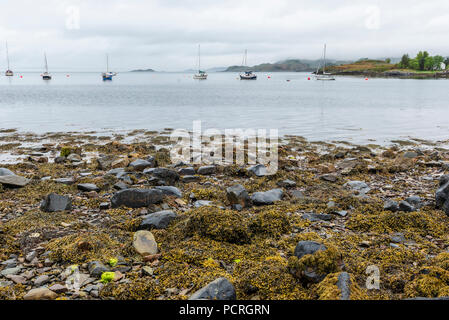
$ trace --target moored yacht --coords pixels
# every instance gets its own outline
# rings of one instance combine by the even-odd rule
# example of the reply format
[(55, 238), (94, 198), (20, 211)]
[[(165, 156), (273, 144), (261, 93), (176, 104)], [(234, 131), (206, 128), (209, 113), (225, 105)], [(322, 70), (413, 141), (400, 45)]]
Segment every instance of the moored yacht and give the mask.
[(7, 65), (7, 69), (5, 73), (5, 76), (13, 76), (14, 74), (12, 70), (10, 68), (9, 54), (8, 49), (8, 44), (6, 41), (6, 51)]
[(44, 53), (45, 67), (45, 71), (42, 75), (42, 79), (45, 80), (51, 80), (52, 78), (51, 74), (48, 71), (48, 64), (47, 60), (46, 53)]
[(102, 77), (103, 81), (112, 80), (113, 77), (117, 75), (117, 73), (109, 71), (109, 58), (107, 54), (106, 56), (106, 63), (107, 65), (106, 72), (102, 73)]
[(207, 80), (208, 74), (204, 71), (201, 70), (201, 59), (200, 44), (198, 47), (198, 73), (193, 76), (194, 79), (199, 80)]
[[(250, 70), (247, 70), (240, 74), (240, 80), (257, 80), (257, 75)], [(243, 61), (242, 65), (247, 69), (248, 69), (247, 64), (247, 50), (245, 50)]]
[(325, 81), (329, 81), (336, 80), (334, 76), (332, 74), (328, 73), (326, 73), (326, 44), (324, 45), (323, 64), (323, 71), (320, 75), (319, 72), (319, 66), (316, 72), (315, 79), (318, 80)]

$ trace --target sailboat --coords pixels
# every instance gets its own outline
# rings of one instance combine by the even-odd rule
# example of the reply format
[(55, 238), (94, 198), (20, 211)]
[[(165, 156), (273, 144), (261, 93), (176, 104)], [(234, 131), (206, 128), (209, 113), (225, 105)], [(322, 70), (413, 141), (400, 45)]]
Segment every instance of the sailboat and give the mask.
[[(240, 79), (243, 80), (257, 80), (257, 75), (255, 74), (250, 70), (243, 71), (245, 72), (240, 74)], [(248, 69), (247, 64), (247, 50), (245, 50), (243, 61), (242, 65), (245, 66), (246, 69)]]
[(102, 77), (103, 81), (110, 80), (112, 80), (113, 77), (117, 75), (117, 73), (109, 71), (109, 57), (110, 56), (106, 55), (106, 61), (107, 67), (106, 72), (102, 73)]
[(51, 80), (52, 78), (51, 74), (48, 71), (48, 65), (46, 53), (44, 53), (45, 67), (45, 71), (42, 75), (42, 79), (45, 80)]
[(200, 45), (198, 45), (198, 73), (193, 76), (194, 79), (201, 80), (207, 80), (208, 74), (204, 71), (201, 70), (201, 58), (200, 53), (201, 55), (200, 49)]
[(5, 71), (5, 76), (12, 76), (14, 75), (13, 71), (10, 70), (10, 63), (9, 59), (8, 44), (6, 40), (6, 50), (7, 66), (8, 66), (6, 72)]
[(324, 62), (323, 66), (323, 70), (322, 74), (319, 74), (319, 67), (317, 68), (315, 79), (318, 80), (327, 81), (332, 80), (336, 80), (335, 77), (330, 74), (325, 72), (326, 64), (326, 43), (324, 46), (323, 62)]

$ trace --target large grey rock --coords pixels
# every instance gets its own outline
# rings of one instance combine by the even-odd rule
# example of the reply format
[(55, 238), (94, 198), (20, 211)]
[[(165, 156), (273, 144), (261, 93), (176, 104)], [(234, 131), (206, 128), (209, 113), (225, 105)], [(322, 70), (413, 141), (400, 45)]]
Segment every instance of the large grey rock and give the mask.
[(337, 286), (340, 290), (341, 291), (341, 295), (340, 299), (343, 300), (350, 300), (350, 296), (351, 292), (350, 293), (351, 282), (350, 275), (346, 272), (341, 272), (338, 277)]
[(236, 300), (236, 292), (234, 287), (230, 281), (225, 278), (218, 278), (201, 289), (197, 291), (190, 296), (189, 300)]
[(400, 201), (399, 206), (399, 211), (407, 212), (411, 212), (415, 211), (415, 207), (406, 201)]
[(0, 176), (10, 176), (10, 175), (14, 176), (15, 174), (10, 170), (6, 168), (0, 168)]
[(157, 254), (158, 250), (158, 247), (153, 234), (149, 231), (144, 230), (140, 230), (136, 232), (135, 233), (133, 237), (133, 245), (136, 252), (143, 256), (152, 255)]
[(100, 278), (103, 273), (109, 271), (109, 268), (108, 268), (102, 263), (98, 261), (93, 261), (88, 264), (88, 268), (90, 275), (96, 278)]
[(88, 183), (84, 183), (82, 184), (78, 184), (77, 187), (80, 191), (90, 192), (93, 191), (97, 191), (101, 190), (94, 184)]
[(384, 203), (384, 210), (390, 211), (393, 212), (397, 212), (399, 209), (399, 205), (396, 201), (390, 200), (389, 200)]
[(52, 194), (47, 195), (45, 199), (42, 202), (40, 207), (42, 211), (49, 212), (54, 212), (67, 210), (71, 210), (71, 199), (67, 196), (62, 196), (54, 193), (50, 193)]
[(163, 195), (162, 191), (155, 189), (127, 189), (115, 193), (111, 199), (111, 204), (112, 208), (116, 208), (121, 206), (125, 206), (131, 208), (135, 208), (148, 207), (149, 205), (161, 202), (163, 199)]
[(178, 198), (182, 198), (182, 193), (178, 188), (171, 186), (158, 186), (154, 189), (161, 190), (164, 195), (173, 196), (177, 197)]
[(139, 227), (139, 229), (147, 230), (156, 229), (163, 229), (167, 228), (169, 224), (172, 220), (176, 219), (177, 215), (176, 213), (170, 210), (163, 210), (165, 211), (161, 211), (153, 213), (152, 213), (143, 217), (143, 221), (141, 223)]
[(185, 167), (187, 168), (182, 168), (178, 169), (178, 173), (181, 175), (195, 175), (195, 169), (192, 167)]
[(285, 188), (292, 188), (296, 186), (296, 182), (288, 179), (280, 181), (276, 184), (280, 187)]
[(210, 175), (215, 173), (217, 168), (215, 167), (217, 166), (210, 165), (208, 166), (203, 166), (198, 168), (198, 174), (203, 175)]
[(148, 168), (152, 168), (155, 166), (154, 159), (153, 157), (153, 161), (149, 161), (140, 159), (134, 161), (129, 164), (129, 167), (137, 171), (142, 171)]
[(361, 181), (350, 181), (343, 185), (343, 186), (348, 189), (360, 193), (358, 194), (364, 195), (370, 191), (371, 189), (365, 182)]
[(227, 198), (231, 205), (241, 205), (242, 207), (246, 207), (250, 205), (251, 201), (247, 191), (242, 185), (239, 184), (226, 188), (227, 196)]
[(322, 251), (327, 250), (326, 246), (320, 243), (313, 241), (299, 241), (297, 245), (294, 252), (294, 255), (299, 259), (308, 254), (313, 254), (318, 251)]
[(407, 202), (412, 205), (415, 209), (417, 209), (421, 208), (423, 203), (421, 198), (418, 196), (411, 196), (404, 200)]
[(256, 205), (260, 206), (261, 205), (272, 205), (274, 202), (282, 200), (283, 195), (284, 193), (282, 189), (274, 189), (269, 191), (263, 192), (258, 192), (254, 193), (251, 197), (251, 201)]
[(445, 175), (440, 178), (440, 184), (439, 188), (436, 193), (436, 204), (437, 208), (444, 210), (447, 216), (448, 215), (449, 217), (449, 175)]
[(262, 177), (268, 175), (268, 173), (267, 169), (264, 165), (260, 164), (253, 166), (247, 169), (248, 172), (257, 176), (258, 177)]
[(0, 176), (0, 184), (1, 184), (7, 187), (18, 188), (26, 186), (31, 180), (28, 179), (20, 176), (14, 175), (3, 175), (5, 176)]
[(38, 287), (40, 287), (49, 282), (50, 280), (49, 276), (47, 275), (39, 275), (34, 281), (34, 285)]
[(151, 174), (152, 176), (164, 181), (166, 183), (171, 185), (178, 181), (180, 177), (178, 173), (174, 170), (165, 168), (148, 168), (150, 169), (145, 169), (143, 172), (147, 174)]

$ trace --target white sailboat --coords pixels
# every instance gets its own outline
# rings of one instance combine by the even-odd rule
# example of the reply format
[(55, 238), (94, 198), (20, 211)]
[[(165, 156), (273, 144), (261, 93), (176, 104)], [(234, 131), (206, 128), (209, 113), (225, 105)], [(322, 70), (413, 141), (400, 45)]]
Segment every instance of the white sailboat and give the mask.
[(12, 70), (10, 68), (9, 53), (8, 48), (8, 44), (6, 40), (6, 51), (7, 65), (7, 69), (5, 73), (5, 76), (13, 76), (14, 74)]
[(45, 67), (45, 71), (42, 75), (42, 79), (45, 80), (51, 80), (52, 78), (51, 74), (48, 71), (48, 63), (46, 53), (44, 53)]
[[(247, 70), (240, 74), (240, 79), (243, 80), (257, 80), (257, 75), (255, 74), (250, 70)], [(242, 64), (245, 68), (249, 68), (247, 66), (247, 50), (245, 50), (244, 56)]]
[(207, 80), (208, 74), (204, 71), (201, 70), (201, 56), (200, 45), (198, 45), (198, 73), (193, 76), (194, 79), (199, 80)]
[(323, 73), (321, 74), (319, 74), (319, 66), (318, 69), (317, 68), (315, 79), (318, 80), (327, 81), (332, 80), (336, 80), (334, 76), (329, 73), (326, 73), (326, 44), (324, 45), (323, 64)]
[(110, 56), (106, 55), (106, 63), (107, 69), (106, 67), (106, 72), (102, 73), (102, 77), (103, 81), (110, 80), (112, 80), (113, 77), (117, 75), (117, 73), (109, 71), (109, 57)]

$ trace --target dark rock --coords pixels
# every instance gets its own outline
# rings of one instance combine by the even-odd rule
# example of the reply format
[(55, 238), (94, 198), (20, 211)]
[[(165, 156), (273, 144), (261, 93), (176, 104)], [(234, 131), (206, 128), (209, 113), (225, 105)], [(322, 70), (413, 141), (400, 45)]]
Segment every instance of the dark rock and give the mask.
[(161, 190), (164, 195), (170, 196), (174, 196), (178, 198), (182, 198), (182, 193), (178, 188), (171, 186), (158, 186), (154, 189)]
[(129, 188), (129, 185), (122, 181), (120, 181), (115, 184), (114, 184), (113, 188), (117, 190), (125, 190)]
[(250, 205), (251, 201), (247, 191), (242, 185), (239, 184), (226, 188), (227, 196), (227, 198), (231, 205), (233, 205), (237, 204), (243, 206), (241, 207), (246, 207)]
[(148, 168), (152, 168), (156, 165), (155, 164), (154, 157), (152, 162), (145, 160), (140, 159), (136, 160), (129, 164), (129, 167), (137, 171), (142, 171)]
[(253, 166), (247, 169), (248, 172), (255, 175), (255, 176), (260, 177), (267, 176), (268, 174), (267, 168), (263, 165), (262, 164), (258, 164), (258, 165)]
[(191, 175), (195, 175), (195, 169), (192, 167), (188, 167), (186, 168), (180, 168), (178, 171), (179, 174), (182, 175), (186, 175), (190, 176)]
[(225, 278), (219, 278), (210, 283), (190, 296), (189, 300), (236, 300), (236, 292), (234, 287), (231, 282)]
[(169, 223), (177, 217), (176, 213), (170, 210), (163, 210), (165, 211), (161, 211), (153, 213), (152, 213), (143, 217), (143, 221), (141, 223), (139, 227), (140, 230), (150, 230), (154, 228), (155, 229), (164, 229), (168, 227)]
[(186, 175), (181, 178), (183, 183), (185, 183), (196, 182), (200, 180), (200, 177), (192, 175)]
[(276, 184), (280, 187), (285, 188), (292, 188), (296, 186), (296, 182), (291, 180), (290, 180), (287, 179), (287, 180), (280, 181)]
[(216, 166), (210, 165), (208, 166), (203, 166), (198, 168), (198, 174), (203, 175), (210, 175), (215, 173), (217, 169)]
[(449, 217), (449, 175), (445, 175), (440, 178), (440, 186), (436, 193), (436, 204), (437, 208), (444, 210), (447, 216), (448, 215)]
[(100, 207), (99, 205), (100, 210), (106, 210), (110, 208), (110, 203), (108, 202), (104, 202), (100, 203)]
[(99, 169), (102, 170), (106, 170), (111, 168), (112, 164), (116, 159), (116, 157), (109, 155), (105, 156), (103, 156), (99, 158), (97, 158), (97, 164)]
[(4, 176), (0, 176), (0, 184), (6, 186), (6, 187), (17, 188), (23, 187), (27, 185), (31, 180), (28, 179), (20, 176), (14, 175), (2, 175)]
[(326, 246), (317, 242), (311, 241), (299, 241), (297, 245), (294, 252), (294, 255), (299, 259), (308, 254), (313, 254), (318, 251), (322, 251), (327, 250)]
[(152, 204), (161, 203), (163, 199), (163, 195), (162, 191), (154, 189), (127, 189), (115, 193), (111, 199), (111, 207), (116, 208), (122, 206), (122, 205), (131, 208), (136, 208), (147, 207)]
[(88, 264), (88, 268), (90, 275), (96, 278), (100, 278), (103, 273), (109, 271), (109, 268), (108, 268), (102, 263), (98, 261), (93, 261)]
[(67, 185), (71, 185), (75, 183), (75, 179), (72, 177), (68, 177), (70, 178), (60, 178), (53, 180), (57, 183), (59, 183)]
[(54, 163), (59, 164), (63, 163), (67, 160), (66, 157), (63, 157), (59, 156), (54, 159)]
[(254, 193), (251, 197), (252, 202), (256, 205), (270, 205), (274, 204), (274, 202), (282, 200), (283, 194), (284, 194), (282, 190), (283, 189), (274, 189), (269, 191), (263, 192), (258, 192)]
[(399, 211), (407, 212), (411, 212), (415, 211), (415, 210), (414, 206), (413, 206), (406, 201), (401, 201), (399, 204)]
[(42, 211), (49, 212), (54, 212), (67, 210), (71, 210), (71, 199), (67, 196), (62, 196), (54, 193), (50, 193), (52, 194), (47, 195), (45, 199), (42, 202), (40, 207)]
[(325, 214), (309, 213), (304, 213), (302, 216), (303, 219), (306, 219), (312, 222), (323, 221), (329, 221), (333, 219), (333, 216), (329, 214)]
[(404, 200), (407, 202), (412, 205), (415, 209), (418, 209), (422, 207), (422, 199), (418, 196), (411, 196)]
[(323, 174), (325, 175), (321, 175), (320, 178), (321, 179), (325, 181), (331, 182), (335, 182), (339, 179), (338, 178), (335, 174)]
[(87, 183), (83, 183), (85, 184), (78, 184), (77, 187), (80, 191), (90, 192), (93, 191), (100, 191), (100, 187), (99, 189), (95, 184)]
[(171, 185), (178, 181), (179, 181), (180, 177), (178, 173), (174, 170), (165, 168), (156, 168), (152, 169), (148, 169), (144, 170), (144, 173), (147, 173), (152, 175), (152, 176), (164, 181), (170, 184)]
[(364, 195), (370, 191), (371, 189), (365, 182), (361, 181), (350, 181), (346, 183), (343, 186), (348, 189), (356, 192), (361, 195)]
[(337, 286), (340, 290), (341, 291), (341, 295), (340, 300), (350, 300), (350, 298), (351, 290), (350, 292), (351, 282), (350, 275), (346, 272), (341, 272), (338, 277)]
[(390, 200), (389, 200), (384, 203), (384, 210), (390, 211), (393, 212), (397, 212), (399, 209), (399, 205), (396, 201)]

